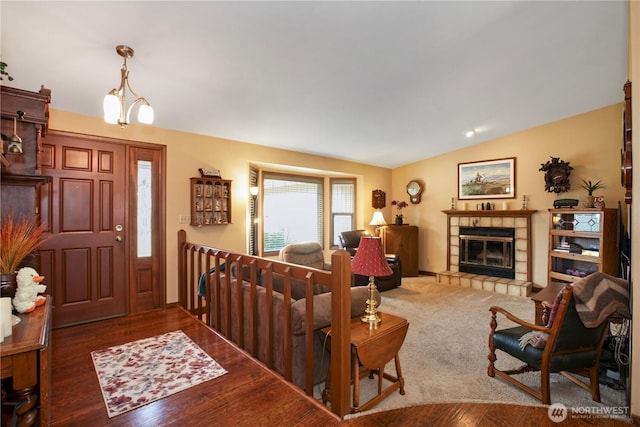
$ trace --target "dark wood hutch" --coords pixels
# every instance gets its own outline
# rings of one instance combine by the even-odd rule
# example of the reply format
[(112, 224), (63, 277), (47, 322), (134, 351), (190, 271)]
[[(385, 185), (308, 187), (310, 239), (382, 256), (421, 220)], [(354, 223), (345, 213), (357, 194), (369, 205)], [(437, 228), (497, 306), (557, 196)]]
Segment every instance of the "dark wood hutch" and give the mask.
[[(15, 218), (35, 218), (41, 222), (41, 194), (43, 185), (50, 182), (50, 177), (42, 175), (41, 164), (42, 148), (42, 139), (47, 133), (51, 95), (51, 91), (43, 87), (37, 93), (5, 86), (0, 86), (0, 103), (2, 142), (0, 185), (0, 221), (4, 221), (10, 214)], [(13, 332), (0, 346), (0, 353), (3, 360), (1, 379), (11, 377), (18, 401), (14, 402), (16, 409), (11, 420), (11, 425), (34, 425), (37, 421), (41, 427), (49, 424), (49, 405), (50, 375), (49, 371), (50, 357), (48, 350), (51, 324), (50, 319), (52, 300), (48, 296), (46, 304), (38, 308), (32, 313), (20, 315), (22, 321), (13, 328)], [(10, 138), (15, 135), (22, 139), (22, 152), (9, 152), (8, 147)], [(30, 257), (23, 264), (39, 269), (38, 257)]]
[[(49, 115), (49, 105), (51, 98), (51, 90), (42, 87), (38, 93), (5, 86), (0, 86), (0, 103), (2, 142), (3, 143), (0, 182), (0, 220), (5, 220), (10, 214), (15, 218), (26, 217), (35, 217), (40, 221), (41, 195), (41, 186), (50, 181), (50, 177), (42, 175), (41, 165), (42, 145), (42, 138), (47, 134)], [(18, 135), (22, 141), (22, 153), (8, 152), (8, 140), (14, 135)], [(27, 263), (37, 268), (37, 262), (33, 261)]]

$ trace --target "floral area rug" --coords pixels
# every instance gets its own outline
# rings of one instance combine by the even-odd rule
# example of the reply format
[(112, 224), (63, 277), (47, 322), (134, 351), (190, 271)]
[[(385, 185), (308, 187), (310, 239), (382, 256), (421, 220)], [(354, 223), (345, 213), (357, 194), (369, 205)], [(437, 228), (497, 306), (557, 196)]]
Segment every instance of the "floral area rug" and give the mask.
[(92, 357), (108, 412), (110, 418), (160, 399), (225, 374), (228, 372), (181, 331), (172, 332), (92, 352)]

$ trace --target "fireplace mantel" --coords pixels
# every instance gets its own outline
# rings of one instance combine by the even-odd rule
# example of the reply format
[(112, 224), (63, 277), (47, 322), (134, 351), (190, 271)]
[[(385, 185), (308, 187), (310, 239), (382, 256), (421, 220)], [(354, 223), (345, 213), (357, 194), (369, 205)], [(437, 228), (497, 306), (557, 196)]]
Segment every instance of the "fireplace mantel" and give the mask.
[(450, 216), (480, 217), (525, 217), (530, 216), (538, 210), (443, 210), (442, 212)]

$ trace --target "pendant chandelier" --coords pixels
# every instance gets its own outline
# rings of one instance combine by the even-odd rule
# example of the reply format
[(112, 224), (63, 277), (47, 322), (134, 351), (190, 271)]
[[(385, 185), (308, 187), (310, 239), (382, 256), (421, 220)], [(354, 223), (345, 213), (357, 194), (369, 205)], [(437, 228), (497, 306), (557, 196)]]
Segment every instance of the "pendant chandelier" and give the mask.
[[(121, 71), (121, 82), (118, 89), (113, 89), (105, 96), (103, 105), (105, 122), (112, 124), (118, 124), (124, 129), (129, 123), (130, 115), (133, 107), (139, 104), (138, 115), (138, 122), (145, 124), (152, 124), (154, 117), (153, 109), (149, 103), (145, 98), (137, 96), (130, 86), (128, 78), (129, 74), (127, 67), (127, 58), (132, 58), (134, 55), (134, 50), (128, 46), (122, 45), (117, 45), (116, 52), (125, 59)], [(135, 99), (131, 105), (127, 108), (126, 104), (127, 100), (127, 89)]]

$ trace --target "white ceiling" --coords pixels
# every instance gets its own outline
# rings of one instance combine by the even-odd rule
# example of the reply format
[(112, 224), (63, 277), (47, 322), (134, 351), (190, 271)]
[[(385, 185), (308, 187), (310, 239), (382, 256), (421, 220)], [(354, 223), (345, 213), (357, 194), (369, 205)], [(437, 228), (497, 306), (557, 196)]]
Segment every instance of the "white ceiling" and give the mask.
[[(155, 111), (155, 126), (346, 159), (390, 168), (623, 101), (622, 87), (627, 78), (627, 3), (623, 1), (536, 1), (406, 2), (398, 1), (180, 2), (174, 1), (110, 2), (2, 1), (1, 6), (1, 55), (15, 81), (1, 84), (37, 91), (42, 83), (52, 90), (52, 108), (102, 117), (102, 99), (109, 90), (118, 86), (122, 58), (115, 53), (116, 44), (130, 45), (137, 53), (128, 63), (132, 90), (148, 99)], [(464, 133), (474, 127), (480, 132), (472, 139), (465, 138)]]

